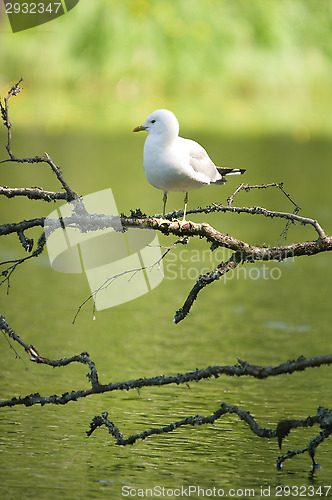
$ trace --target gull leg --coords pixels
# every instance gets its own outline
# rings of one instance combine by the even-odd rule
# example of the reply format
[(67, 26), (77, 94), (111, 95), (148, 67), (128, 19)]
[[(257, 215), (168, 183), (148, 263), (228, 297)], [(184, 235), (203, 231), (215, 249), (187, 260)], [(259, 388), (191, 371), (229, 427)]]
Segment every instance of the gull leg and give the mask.
[(164, 192), (163, 199), (163, 210), (162, 215), (165, 216), (165, 212), (167, 199), (167, 192)]
[(183, 219), (181, 223), (181, 226), (186, 223), (185, 216), (186, 218), (186, 214), (188, 199), (188, 192), (186, 192), (184, 200), (184, 212)]

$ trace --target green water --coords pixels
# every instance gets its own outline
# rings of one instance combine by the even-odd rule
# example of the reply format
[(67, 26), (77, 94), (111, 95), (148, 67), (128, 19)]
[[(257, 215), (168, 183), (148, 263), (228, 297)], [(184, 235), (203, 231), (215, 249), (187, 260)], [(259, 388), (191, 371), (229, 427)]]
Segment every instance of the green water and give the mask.
[[(281, 418), (303, 418), (315, 414), (319, 405), (331, 406), (331, 375), (328, 366), (264, 380), (222, 377), (184, 386), (169, 386), (92, 396), (64, 406), (3, 408), (0, 414), (1, 471), (0, 494), (3, 499), (32, 498), (122, 498), (122, 487), (134, 487), (138, 497), (140, 488), (169, 487), (168, 499), (177, 497), (176, 488), (222, 489), (235, 498), (243, 498), (249, 487), (259, 499), (263, 488), (271, 487), (270, 496), (274, 497), (278, 487), (290, 486), (317, 489), (331, 484), (331, 443), (327, 439), (317, 450), (317, 460), (321, 467), (312, 476), (309, 457), (304, 454), (285, 462), (281, 471), (276, 471), (275, 460), (280, 453), (276, 440), (259, 439), (235, 415), (227, 415), (209, 426), (183, 427), (166, 435), (154, 436), (127, 447), (116, 446), (113, 439), (103, 427), (87, 438), (85, 434), (94, 415), (105, 411), (125, 436), (198, 414), (205, 416), (212, 414), (223, 401), (251, 412), (262, 427), (274, 428)], [(85, 275), (61, 274), (50, 269), (46, 253), (18, 269), (12, 277), (10, 291), (1, 289), (1, 309), (9, 324), (25, 341), (34, 345), (43, 357), (58, 358), (88, 351), (96, 364), (101, 382), (106, 383), (164, 374), (169, 375), (217, 364), (235, 364), (238, 357), (253, 364), (275, 365), (302, 355), (308, 357), (331, 353), (331, 262), (328, 254), (299, 258), (292, 261), (243, 266), (231, 279), (214, 283), (201, 292), (189, 316), (177, 326), (172, 323), (175, 312), (183, 303), (195, 277), (227, 255), (218, 253), (212, 258), (204, 241), (192, 240), (188, 246), (174, 249), (165, 262), (165, 280), (152, 291), (130, 302), (97, 313), (94, 321), (90, 302), (83, 308), (74, 326), (72, 320), (79, 305), (90, 293)], [(209, 150), (216, 163), (248, 169), (244, 181), (253, 184), (284, 181), (286, 189), (300, 206), (302, 215), (318, 219), (328, 235), (332, 233), (331, 198), (330, 139), (311, 139), (305, 144), (286, 137), (258, 139), (219, 139), (191, 133)], [(162, 193), (147, 185), (141, 164), (143, 138), (131, 135), (112, 138), (76, 135), (52, 137), (42, 134), (16, 140), (17, 154), (41, 154), (46, 150), (61, 167), (68, 183), (82, 195), (111, 187), (120, 213), (139, 208), (149, 214), (161, 211)], [(31, 363), (18, 345), (12, 345), (23, 358), (19, 360), (2, 336), (1, 399), (37, 392), (47, 395), (88, 388), (87, 369), (80, 364), (55, 369)], [(284, 226), (281, 221), (242, 215), (193, 216), (194, 221), (207, 221), (220, 230), (254, 244), (277, 244)], [(1, 185), (40, 186), (49, 189), (57, 188), (47, 165), (1, 166)], [(25, 200), (1, 200), (1, 223), (47, 215), (56, 205)], [(293, 209), (278, 190), (241, 193), (234, 205), (257, 205), (284, 211)], [(224, 201), (237, 185), (237, 179), (222, 187), (209, 187), (190, 193), (190, 207)], [(283, 450), (303, 448), (320, 431), (316, 428), (294, 430), (284, 441)], [(15, 236), (2, 237), (1, 260), (24, 255)], [(287, 242), (315, 239), (316, 235), (310, 227), (290, 227)], [(181, 207), (183, 195), (170, 193), (169, 210)], [(160, 245), (170, 246), (176, 238), (159, 236)]]

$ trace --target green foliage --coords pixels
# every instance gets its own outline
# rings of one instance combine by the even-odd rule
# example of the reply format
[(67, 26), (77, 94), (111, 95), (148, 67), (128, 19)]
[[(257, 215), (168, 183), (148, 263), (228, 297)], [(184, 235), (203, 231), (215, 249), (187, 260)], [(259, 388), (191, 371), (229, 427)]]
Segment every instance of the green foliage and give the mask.
[(332, 2), (328, 0), (208, 0), (125, 0), (118, 2), (114, 0), (81, 0), (78, 6), (66, 15), (51, 23), (13, 35), (5, 18), (0, 36), (1, 84), (10, 84), (23, 74), (30, 90), (29, 99), (35, 98), (34, 104), (41, 122), (47, 121), (51, 128), (73, 125), (96, 126), (101, 123), (107, 127), (125, 129), (154, 109), (161, 106), (173, 108), (187, 127), (219, 128), (225, 130), (245, 130), (258, 133), (265, 129), (290, 131), (304, 136), (312, 131), (332, 131), (331, 116)]

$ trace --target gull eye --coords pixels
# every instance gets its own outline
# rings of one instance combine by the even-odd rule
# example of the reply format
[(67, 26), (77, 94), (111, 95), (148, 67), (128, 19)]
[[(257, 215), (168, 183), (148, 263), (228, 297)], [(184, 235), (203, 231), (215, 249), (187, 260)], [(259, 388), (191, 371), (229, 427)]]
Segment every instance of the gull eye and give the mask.
[(152, 124), (155, 123), (156, 120), (154, 119), (152, 120), (151, 121)]

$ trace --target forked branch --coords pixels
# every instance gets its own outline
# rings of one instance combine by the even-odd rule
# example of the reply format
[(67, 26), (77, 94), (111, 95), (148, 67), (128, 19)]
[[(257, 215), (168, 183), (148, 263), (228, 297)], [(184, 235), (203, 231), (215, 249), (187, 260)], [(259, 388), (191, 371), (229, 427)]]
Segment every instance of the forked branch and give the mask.
[[(9, 118), (9, 100), (12, 96), (16, 96), (21, 92), (22, 88), (20, 85), (24, 78), (21, 78), (16, 84), (12, 86), (4, 100), (4, 106), (2, 103), (0, 98), (0, 106), (1, 116), (4, 124), (7, 129), (7, 141), (6, 148), (9, 158), (0, 161), (0, 164), (8, 162), (23, 163), (45, 163), (49, 165), (60, 183), (65, 192), (65, 196), (62, 198), (63, 192), (55, 192), (53, 193), (42, 190), (41, 188), (22, 188), (27, 190), (24, 195), (21, 188), (14, 188), (2, 187), (0, 194), (3, 194), (8, 197), (19, 196), (23, 195), (35, 199), (43, 199), (47, 201), (51, 199), (65, 199), (71, 201), (77, 198), (77, 194), (70, 188), (64, 179), (60, 169), (52, 160), (46, 152), (43, 156), (27, 157), (16, 157), (12, 150), (12, 124)], [(45, 192), (45, 198), (41, 197), (41, 192)]]

